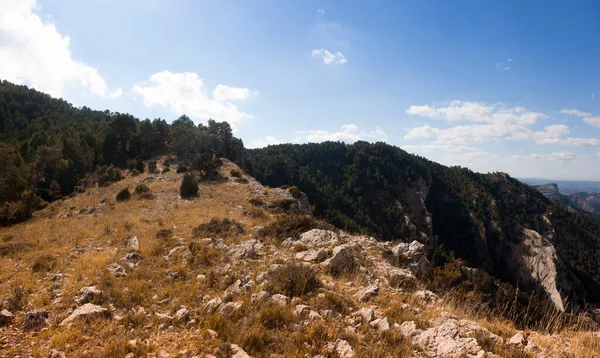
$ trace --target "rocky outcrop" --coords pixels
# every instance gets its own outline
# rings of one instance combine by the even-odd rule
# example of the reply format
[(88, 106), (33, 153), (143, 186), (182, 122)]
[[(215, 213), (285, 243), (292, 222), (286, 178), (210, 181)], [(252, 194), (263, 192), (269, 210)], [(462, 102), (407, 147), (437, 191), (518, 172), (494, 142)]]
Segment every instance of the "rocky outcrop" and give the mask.
[(421, 276), (427, 274), (431, 268), (429, 260), (426, 257), (425, 246), (421, 243), (417, 241), (413, 241), (409, 243), (401, 243), (392, 248), (391, 250), (394, 255), (393, 258), (395, 259), (393, 263), (398, 266), (410, 270), (414, 275)]
[(288, 189), (276, 188), (271, 191), (272, 200), (267, 207), (271, 213), (283, 213), (301, 215), (307, 215), (312, 216), (311, 207), (307, 195), (299, 190), (295, 186)]
[(81, 305), (90, 302), (101, 303), (103, 296), (103, 291), (99, 290), (96, 286), (91, 286), (87, 287), (84, 287), (79, 290), (74, 300), (78, 305)]
[(338, 245), (340, 242), (340, 235), (332, 231), (319, 229), (313, 229), (300, 235), (300, 237), (297, 241), (290, 238), (285, 240), (283, 244), (287, 246), (295, 246), (302, 245), (311, 248), (326, 246)]
[(0, 310), (0, 327), (8, 325), (14, 320), (14, 316), (12, 313), (5, 309), (4, 308), (1, 312)]
[(357, 246), (349, 245), (341, 245), (333, 248), (332, 254), (330, 258), (323, 262), (323, 266), (325, 267), (328, 272), (335, 276), (337, 276), (354, 272), (358, 269), (359, 266), (356, 258), (356, 254), (358, 250)]
[(40, 330), (48, 326), (48, 322), (47, 320), (49, 316), (48, 312), (44, 310), (34, 310), (26, 313), (25, 317), (22, 324), (22, 329), (25, 331), (34, 331)]
[(436, 318), (431, 321), (431, 327), (424, 329), (419, 328), (415, 322), (409, 321), (402, 323), (398, 328), (401, 333), (422, 349), (431, 357), (443, 357), (456, 356), (477, 358), (486, 356), (486, 353), (478, 343), (474, 335), (479, 332), (484, 334), (492, 342), (501, 342), (502, 338), (495, 335), (484, 328), (471, 321), (463, 320)]
[(341, 358), (355, 358), (356, 355), (352, 347), (346, 340), (342, 339), (338, 339), (334, 342), (328, 343), (326, 347), (326, 350), (332, 353)]

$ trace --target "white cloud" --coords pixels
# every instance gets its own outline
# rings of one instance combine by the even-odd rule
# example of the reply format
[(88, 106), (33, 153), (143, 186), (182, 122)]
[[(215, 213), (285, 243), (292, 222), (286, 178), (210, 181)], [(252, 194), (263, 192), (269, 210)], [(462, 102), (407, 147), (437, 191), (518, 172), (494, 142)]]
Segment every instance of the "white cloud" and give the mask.
[(415, 145), (405, 145), (401, 146), (402, 149), (409, 152), (415, 152), (420, 153), (427, 152), (425, 153), (442, 152), (475, 152), (480, 151), (479, 148), (467, 146), (457, 146), (448, 144), (426, 143), (427, 144)]
[(505, 71), (510, 71), (511, 69), (511, 67), (509, 66), (507, 66), (505, 67), (504, 68)]
[(311, 51), (312, 57), (320, 57), (322, 58), (324, 63), (327, 64), (332, 64), (330, 63), (339, 64), (345, 64), (347, 61), (346, 57), (340, 52), (339, 51), (334, 54), (329, 51), (325, 49), (315, 49)]
[(217, 85), (213, 92), (214, 99), (220, 102), (224, 102), (230, 100), (232, 101), (237, 100), (244, 100), (249, 97), (251, 92), (248, 88), (243, 88), (231, 87), (224, 85)]
[(564, 109), (560, 111), (560, 113), (571, 116), (583, 117), (587, 117), (591, 116), (591, 113), (585, 112), (580, 111), (576, 109)]
[[(447, 128), (437, 128), (426, 125), (409, 129), (404, 138), (408, 140), (418, 138), (433, 138), (432, 144), (458, 145), (481, 144), (491, 141), (504, 140), (531, 140), (540, 145), (546, 145), (550, 144), (580, 146), (600, 146), (600, 139), (592, 138), (579, 138), (565, 137), (570, 131), (568, 126), (562, 124), (546, 126), (542, 131), (534, 131), (528, 127), (535, 124), (538, 120), (548, 118), (545, 114), (529, 111), (522, 107), (514, 107), (510, 108), (500, 105), (490, 105), (474, 102), (452, 101), (449, 106), (437, 108), (426, 105), (420, 106), (411, 106), (405, 111), (410, 115), (416, 115), (427, 118), (441, 119), (453, 122), (473, 122), (477, 124), (459, 125)], [(583, 118), (587, 124), (600, 126), (600, 117)], [(565, 114), (585, 116), (589, 113), (573, 110), (562, 110)]]
[(317, 12), (321, 14), (325, 14), (325, 11), (322, 9), (318, 9)]
[(120, 87), (113, 91), (109, 91), (107, 95), (107, 97), (112, 99), (116, 99), (120, 98), (123, 94), (123, 90)]
[(507, 62), (508, 61), (509, 62), (513, 62), (513, 59), (512, 58), (508, 58)]
[(405, 112), (410, 115), (418, 115), (422, 117), (435, 118), (443, 119), (449, 121), (466, 121), (480, 123), (496, 123), (501, 122), (523, 124), (534, 124), (539, 119), (547, 118), (545, 114), (530, 111), (521, 106), (507, 108), (501, 105), (490, 105), (478, 102), (460, 101), (451, 101), (448, 106), (438, 108), (425, 105), (410, 106)]
[(570, 152), (555, 152), (548, 154), (541, 154), (533, 153), (529, 155), (525, 156), (512, 156), (511, 158), (516, 160), (531, 161), (542, 161), (557, 162), (561, 163), (579, 161), (585, 161), (590, 160), (588, 156), (578, 154)]
[(28, 85), (57, 97), (62, 96), (66, 86), (74, 86), (82, 88), (96, 95), (117, 98), (123, 91), (119, 89), (113, 92), (109, 92), (107, 83), (95, 68), (73, 58), (71, 53), (69, 36), (60, 33), (54, 24), (47, 21), (43, 21), (37, 13), (39, 7), (36, 0), (0, 0), (0, 78), (16, 83)]
[(298, 132), (298, 134), (304, 134), (304, 136), (295, 138), (297, 142), (304, 140), (310, 142), (337, 141), (340, 141), (348, 143), (353, 143), (360, 140), (375, 141), (386, 141), (389, 137), (381, 128), (377, 127), (373, 130), (369, 131), (360, 131), (357, 125), (351, 124), (343, 124), (339, 131), (332, 132), (325, 130), (316, 130), (304, 132)]
[(596, 116), (592, 117), (584, 118), (583, 121), (589, 125), (598, 128), (600, 128), (600, 116)]
[(265, 147), (269, 145), (274, 145), (281, 144), (281, 141), (280, 141), (276, 138), (272, 136), (265, 136), (264, 138), (253, 141), (250, 145), (249, 148), (260, 148)]
[(211, 98), (205, 90), (203, 82), (196, 73), (189, 72), (181, 73), (173, 73), (169, 71), (164, 71), (153, 74), (145, 83), (139, 83), (133, 86), (132, 92), (143, 97), (144, 105), (149, 108), (158, 107), (166, 108), (176, 115), (185, 114), (199, 121), (204, 121), (210, 118), (220, 121), (228, 121), (232, 126), (245, 119), (252, 119), (252, 115), (240, 111), (235, 104), (228, 102), (232, 100), (242, 100), (248, 98), (250, 91), (245, 88), (238, 88), (219, 85), (215, 88)]

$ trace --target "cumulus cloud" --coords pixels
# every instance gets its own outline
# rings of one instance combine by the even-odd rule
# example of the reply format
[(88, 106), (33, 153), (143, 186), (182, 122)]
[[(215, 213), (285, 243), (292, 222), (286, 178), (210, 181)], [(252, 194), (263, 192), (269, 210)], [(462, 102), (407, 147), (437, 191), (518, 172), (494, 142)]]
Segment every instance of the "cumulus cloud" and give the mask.
[(530, 111), (522, 107), (506, 107), (500, 104), (494, 105), (489, 105), (484, 103), (464, 101), (452, 101), (448, 106), (436, 108), (425, 105), (414, 105), (409, 107), (406, 111), (407, 114), (436, 119), (441, 119), (453, 122), (456, 121), (463, 121), (481, 123), (496, 123), (500, 122), (507, 123), (515, 123), (525, 125), (535, 124), (537, 120), (547, 118), (547, 116), (542, 113)]
[(370, 131), (362, 131), (354, 124), (345, 124), (341, 126), (339, 131), (332, 132), (325, 130), (315, 130), (297, 133), (301, 135), (295, 138), (295, 142), (304, 141), (312, 142), (335, 141), (340, 141), (348, 143), (353, 143), (360, 140), (373, 141), (386, 141), (389, 137), (381, 128), (377, 127)]
[(564, 109), (560, 111), (560, 113), (571, 116), (586, 117), (592, 116), (591, 115), (591, 113), (583, 112), (576, 109)]
[(409, 129), (403, 138), (407, 140), (418, 138), (432, 138), (434, 144), (446, 144), (459, 145), (480, 144), (492, 141), (505, 140), (530, 140), (542, 145), (551, 144), (581, 146), (600, 146), (600, 140), (593, 138), (578, 138), (564, 137), (570, 133), (569, 127), (563, 124), (546, 126), (542, 131), (535, 131), (529, 128), (539, 120), (548, 117), (542, 113), (529, 111), (522, 107), (514, 107), (510, 108), (500, 105), (492, 106), (475, 102), (452, 101), (449, 106), (437, 108), (428, 106), (410, 106), (406, 112), (410, 115), (416, 115), (427, 118), (440, 119), (452, 122), (471, 122), (475, 124), (464, 124), (446, 128), (438, 128), (426, 125)]
[(132, 92), (143, 97), (144, 105), (149, 108), (158, 107), (164, 107), (176, 115), (185, 114), (198, 121), (204, 121), (210, 118), (221, 121), (226, 121), (233, 125), (245, 119), (252, 119), (252, 115), (240, 111), (235, 104), (229, 102), (247, 99), (251, 92), (246, 88), (239, 88), (219, 85), (212, 91), (212, 97), (205, 91), (203, 82), (196, 73), (189, 72), (179, 73), (173, 73), (169, 71), (163, 71), (153, 74), (147, 81), (133, 85)]
[(339, 51), (334, 54), (329, 51), (325, 49), (315, 49), (311, 51), (312, 57), (318, 57), (322, 58), (323, 62), (328, 65), (333, 63), (334, 64), (344, 64), (348, 61), (347, 60), (343, 53), (339, 52)]
[(28, 85), (57, 97), (62, 96), (66, 86), (74, 86), (82, 88), (96, 95), (112, 98), (117, 98), (122, 94), (122, 90), (109, 91), (107, 83), (96, 69), (72, 57), (70, 45), (70, 37), (59, 32), (54, 23), (43, 21), (37, 13), (39, 7), (36, 0), (0, 0), (0, 77), (15, 83)]
[(265, 147), (269, 145), (274, 145), (281, 144), (281, 141), (276, 138), (273, 136), (265, 136), (265, 137), (261, 139), (255, 140), (250, 144), (249, 148), (260, 148)]

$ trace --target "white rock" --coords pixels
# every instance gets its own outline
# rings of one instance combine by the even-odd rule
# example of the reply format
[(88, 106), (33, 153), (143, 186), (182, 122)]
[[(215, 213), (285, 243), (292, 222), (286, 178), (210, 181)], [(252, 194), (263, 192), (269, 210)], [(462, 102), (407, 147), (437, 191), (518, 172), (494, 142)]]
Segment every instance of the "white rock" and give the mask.
[(127, 240), (126, 247), (127, 251), (138, 251), (139, 249), (139, 242), (137, 236), (132, 236)]
[(280, 294), (277, 294), (270, 296), (267, 301), (272, 304), (283, 306), (287, 305), (290, 301), (290, 298), (284, 295)]
[(228, 252), (228, 253), (232, 259), (238, 260), (255, 259), (258, 255), (256, 251), (259, 243), (256, 239), (251, 239), (246, 241), (239, 245), (232, 247)]
[(327, 257), (327, 251), (324, 249), (312, 249), (300, 252), (299, 252), (295, 255), (295, 259), (307, 262), (312, 262), (317, 263), (322, 261), (326, 259)]
[(94, 301), (98, 303), (102, 300), (103, 292), (95, 286), (89, 286), (87, 287), (83, 287), (78, 291), (77, 295), (74, 300), (78, 305), (81, 305), (90, 302)]
[(363, 307), (354, 313), (353, 316), (357, 316), (361, 318), (363, 323), (369, 323), (375, 319), (375, 315), (374, 311), (370, 308), (366, 307)]
[(336, 341), (327, 345), (327, 349), (334, 353), (335, 353), (341, 358), (355, 358), (356, 356), (353, 349), (349, 343), (345, 340), (341, 339), (337, 339)]
[(401, 266), (411, 271), (415, 275), (425, 275), (430, 269), (430, 264), (426, 257), (425, 248), (423, 244), (417, 241), (413, 241), (410, 243), (400, 243), (391, 250), (396, 256), (403, 258), (400, 261)]
[(87, 303), (82, 306), (77, 308), (75, 311), (60, 323), (60, 326), (64, 326), (69, 324), (76, 320), (84, 320), (88, 321), (92, 319), (109, 316), (108, 310), (101, 306), (90, 303)]
[(253, 293), (251, 297), (252, 301), (261, 302), (265, 302), (271, 295), (269, 292), (265, 291), (261, 291), (259, 292), (254, 294)]
[(217, 298), (219, 297), (209, 300), (204, 308), (204, 312), (208, 314), (211, 314), (215, 312), (221, 306), (222, 302), (221, 298)]
[(187, 309), (183, 307), (182, 307), (175, 313), (174, 317), (177, 321), (184, 322), (188, 320), (190, 316), (190, 311)]
[(358, 264), (355, 256), (357, 249), (354, 245), (340, 245), (333, 249), (331, 257), (322, 263), (322, 264), (326, 269), (329, 272), (333, 275), (338, 275), (342, 274), (351, 273), (357, 270), (359, 265)]
[(228, 303), (221, 305), (219, 309), (219, 313), (223, 315), (228, 315), (233, 313), (242, 307), (243, 303), (241, 302), (228, 302)]
[(0, 310), (0, 327), (10, 324), (14, 320), (14, 316), (12, 313), (5, 309), (4, 308), (1, 312)]
[(376, 282), (372, 284), (368, 287), (359, 293), (359, 301), (361, 302), (365, 302), (370, 300), (377, 296), (379, 293), (379, 283), (377, 280)]
[(438, 300), (438, 296), (434, 293), (430, 291), (426, 290), (421, 290), (414, 292), (412, 295), (428, 303), (430, 302), (434, 302)]
[(294, 309), (294, 314), (297, 316), (302, 318), (306, 316), (306, 315), (309, 311), (309, 307), (306, 305), (305, 305), (299, 304), (301, 305), (296, 305)]
[(122, 277), (126, 276), (126, 271), (124, 267), (116, 263), (111, 263), (113, 264), (109, 264), (106, 268), (109, 273), (115, 277)]
[(323, 320), (322, 316), (316, 311), (312, 310), (311, 310), (308, 315), (308, 317), (309, 321), (313, 322), (319, 320)]
[(375, 328), (380, 332), (386, 332), (390, 330), (390, 326), (387, 317), (377, 319), (371, 322), (370, 323), (371, 326)]
[(331, 231), (319, 229), (313, 229), (302, 234), (299, 239), (295, 241), (290, 238), (286, 239), (283, 243), (285, 245), (302, 245), (313, 248), (323, 246), (331, 246), (339, 244), (339, 235), (336, 233)]
[(251, 356), (246, 353), (242, 348), (234, 344), (230, 344), (230, 347), (233, 354), (231, 357), (232, 358), (251, 358)]

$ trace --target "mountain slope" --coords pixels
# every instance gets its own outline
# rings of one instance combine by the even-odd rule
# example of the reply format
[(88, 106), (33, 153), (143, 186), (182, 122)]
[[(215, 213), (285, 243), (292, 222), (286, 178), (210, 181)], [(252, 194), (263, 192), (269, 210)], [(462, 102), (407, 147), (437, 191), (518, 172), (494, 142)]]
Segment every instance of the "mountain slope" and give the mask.
[[(461, 167), (446, 167), (407, 153), (398, 148), (381, 143), (371, 144), (360, 142), (350, 145), (331, 143), (299, 145), (280, 145), (249, 151), (248, 166), (251, 173), (264, 184), (274, 186), (285, 184), (299, 186), (316, 206), (316, 213), (344, 230), (373, 234), (384, 240), (415, 239), (428, 243), (432, 248), (431, 259), (439, 265), (448, 260), (451, 253), (465, 260), (469, 266), (483, 268), (495, 276), (519, 286), (526, 292), (534, 291), (546, 297), (554, 297), (554, 303), (561, 310), (565, 302), (581, 306), (600, 300), (600, 231), (591, 217), (569, 212), (554, 204), (537, 191), (503, 173), (478, 174)], [(551, 290), (542, 283), (549, 267), (542, 262), (554, 262), (556, 280)], [(540, 248), (551, 245), (555, 251), (546, 252)], [(562, 300), (556, 300), (558, 292)]]

